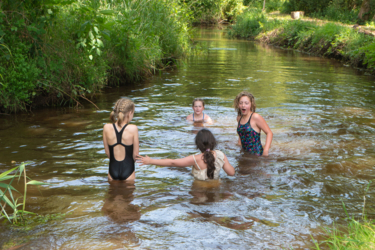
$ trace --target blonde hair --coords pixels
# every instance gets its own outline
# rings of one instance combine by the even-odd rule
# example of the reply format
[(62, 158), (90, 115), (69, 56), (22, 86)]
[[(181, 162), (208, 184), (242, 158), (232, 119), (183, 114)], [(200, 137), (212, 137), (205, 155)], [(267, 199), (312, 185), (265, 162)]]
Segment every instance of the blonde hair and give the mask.
[(116, 121), (118, 125), (121, 129), (121, 125), (130, 112), (134, 112), (135, 108), (135, 106), (133, 102), (128, 98), (122, 98), (118, 100), (117, 100), (113, 109), (113, 110), (110, 115), (110, 120), (114, 123), (116, 123)]
[(239, 100), (242, 98), (240, 97), (247, 96), (249, 98), (251, 105), (250, 110), (251, 112), (255, 112), (256, 108), (256, 105), (254, 96), (250, 93), (246, 91), (243, 91), (239, 93), (234, 100), (234, 107), (238, 114), (238, 116), (241, 116), (241, 112), (239, 108)]
[(202, 102), (202, 106), (204, 107), (205, 105), (204, 100), (200, 98), (195, 98), (192, 103), (192, 107), (194, 107), (195, 103), (195, 102), (199, 101)]

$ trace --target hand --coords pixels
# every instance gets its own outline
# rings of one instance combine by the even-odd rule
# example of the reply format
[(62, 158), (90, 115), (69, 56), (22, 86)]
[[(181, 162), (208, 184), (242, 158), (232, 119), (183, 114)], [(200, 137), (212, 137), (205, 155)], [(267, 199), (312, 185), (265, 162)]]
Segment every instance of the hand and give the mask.
[(136, 157), (136, 161), (137, 163), (141, 163), (140, 166), (145, 165), (150, 165), (151, 158), (146, 155), (145, 157), (141, 156), (142, 155), (137, 155)]
[(267, 151), (263, 151), (262, 157), (263, 156), (269, 156), (269, 154), (268, 149)]

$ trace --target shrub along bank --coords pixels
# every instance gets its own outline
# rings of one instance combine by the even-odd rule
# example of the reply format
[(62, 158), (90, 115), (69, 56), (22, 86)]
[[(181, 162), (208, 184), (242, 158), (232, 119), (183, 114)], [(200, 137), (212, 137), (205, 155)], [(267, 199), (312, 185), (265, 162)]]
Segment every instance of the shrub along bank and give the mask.
[(80, 98), (86, 98), (96, 93), (109, 84), (120, 84), (130, 81), (140, 80), (144, 76), (164, 67), (174, 59), (180, 57), (189, 50), (189, 43), (188, 14), (176, 0), (159, 0), (155, 1), (141, 0), (56, 0), (35, 1), (31, 0), (17, 1), (5, 0), (0, 2), (0, 112), (13, 112), (37, 105), (52, 105), (77, 104)]
[(300, 50), (305, 52), (319, 55), (330, 58), (335, 58), (343, 61), (355, 67), (363, 68), (375, 75), (375, 37), (360, 33), (354, 28), (332, 23), (328, 23), (321, 25), (317, 23), (300, 20), (289, 20), (269, 19), (260, 9), (249, 9), (238, 17), (235, 25), (233, 25), (229, 31), (229, 35), (244, 38), (252, 38), (267, 43), (286, 48), (290, 48)]

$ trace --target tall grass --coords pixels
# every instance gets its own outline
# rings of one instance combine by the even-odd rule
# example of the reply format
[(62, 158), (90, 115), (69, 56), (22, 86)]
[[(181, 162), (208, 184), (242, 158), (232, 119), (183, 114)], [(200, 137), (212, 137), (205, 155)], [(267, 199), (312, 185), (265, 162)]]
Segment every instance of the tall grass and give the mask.
[[(0, 219), (5, 218), (10, 222), (14, 224), (21, 223), (24, 219), (24, 215), (31, 214), (35, 214), (25, 210), (26, 203), (26, 199), (27, 187), (30, 185), (49, 185), (42, 182), (31, 180), (27, 181), (28, 177), (27, 178), (26, 173), (25, 162), (16, 167), (11, 169), (0, 174), (0, 204), (1, 210), (0, 215)], [(22, 177), (23, 179), (24, 187), (23, 194), (22, 194), (12, 186), (13, 182), (18, 179), (19, 182)]]
[(347, 218), (347, 226), (342, 226), (334, 225), (333, 228), (325, 228), (325, 231), (328, 236), (325, 240), (319, 243), (312, 238), (314, 242), (316, 249), (320, 250), (322, 246), (325, 250), (325, 248), (336, 249), (353, 249), (366, 250), (375, 249), (375, 220), (368, 219), (365, 212), (366, 199), (365, 197), (371, 183), (371, 180), (365, 189), (363, 206), (362, 213), (362, 218), (358, 219), (358, 220), (353, 217), (350, 217), (346, 208), (345, 204), (343, 202), (343, 208)]

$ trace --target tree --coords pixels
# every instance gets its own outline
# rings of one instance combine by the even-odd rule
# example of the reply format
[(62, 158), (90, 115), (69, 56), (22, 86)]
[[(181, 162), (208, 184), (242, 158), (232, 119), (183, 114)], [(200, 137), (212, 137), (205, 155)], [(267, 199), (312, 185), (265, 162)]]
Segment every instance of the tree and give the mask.
[(363, 0), (358, 16), (359, 19), (363, 21), (365, 21), (369, 19), (370, 18), (369, 14), (370, 15), (371, 8), (370, 4), (370, 0)]

